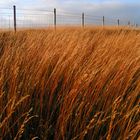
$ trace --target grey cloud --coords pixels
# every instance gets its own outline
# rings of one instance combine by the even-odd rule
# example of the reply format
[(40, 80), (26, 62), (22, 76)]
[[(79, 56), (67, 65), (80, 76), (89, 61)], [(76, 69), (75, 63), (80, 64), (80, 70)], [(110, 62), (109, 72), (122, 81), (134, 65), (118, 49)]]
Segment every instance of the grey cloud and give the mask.
[(11, 6), (9, 5), (13, 4), (17, 2), (17, 0), (0, 0), (0, 5), (7, 6)]
[(105, 0), (99, 3), (93, 2), (87, 2), (84, 0), (77, 1), (71, 0), (61, 1), (63, 0), (41, 0), (44, 4), (44, 9), (46, 3), (46, 7), (54, 7), (58, 9), (58, 11), (68, 12), (79, 13), (85, 12), (92, 15), (103, 16), (103, 15), (107, 17), (112, 18), (118, 19), (118, 18), (125, 21), (131, 20), (133, 23), (134, 21), (137, 22), (139, 25), (140, 23), (140, 2), (123, 3), (122, 1), (118, 0)]

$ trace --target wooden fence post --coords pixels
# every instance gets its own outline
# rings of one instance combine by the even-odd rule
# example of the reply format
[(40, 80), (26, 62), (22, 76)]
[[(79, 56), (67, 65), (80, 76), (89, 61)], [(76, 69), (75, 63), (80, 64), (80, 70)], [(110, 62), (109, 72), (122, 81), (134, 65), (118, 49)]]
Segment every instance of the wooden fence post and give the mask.
[(105, 22), (105, 17), (103, 15), (102, 21), (102, 25), (104, 28)]
[(128, 21), (128, 25), (130, 28), (130, 21)]
[(120, 20), (118, 18), (117, 22), (119, 28), (120, 25)]
[(56, 9), (54, 7), (54, 27), (56, 31)]
[(14, 30), (16, 33), (17, 28), (16, 19), (16, 6), (14, 4), (13, 8), (14, 20)]
[(85, 16), (83, 12), (82, 14), (82, 25), (83, 29), (85, 25)]

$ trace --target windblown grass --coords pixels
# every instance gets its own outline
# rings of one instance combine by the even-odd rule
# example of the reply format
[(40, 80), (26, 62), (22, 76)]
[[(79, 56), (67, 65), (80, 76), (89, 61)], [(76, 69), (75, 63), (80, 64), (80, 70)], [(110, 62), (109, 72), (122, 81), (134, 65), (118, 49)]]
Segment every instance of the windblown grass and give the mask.
[(36, 30), (20, 31), (15, 34), (12, 32), (1, 32), (0, 35), (0, 139), (6, 140), (9, 139), (21, 139), (62, 140), (101, 140), (105, 139), (109, 140), (116, 139), (125, 140), (129, 139), (133, 140), (138, 139), (140, 128), (140, 109), (139, 105), (140, 91), (140, 32), (138, 31), (123, 29), (98, 29), (86, 28), (88, 29), (68, 28), (62, 28), (55, 31), (51, 29), (45, 30)]

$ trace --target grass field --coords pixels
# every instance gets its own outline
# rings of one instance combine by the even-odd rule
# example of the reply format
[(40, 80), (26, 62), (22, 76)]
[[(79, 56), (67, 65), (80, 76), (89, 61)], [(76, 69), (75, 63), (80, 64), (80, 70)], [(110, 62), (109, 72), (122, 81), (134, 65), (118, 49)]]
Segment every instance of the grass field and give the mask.
[(137, 31), (128, 29), (106, 28), (88, 28), (84, 29), (76, 28), (62, 28), (55, 31), (53, 29), (43, 30), (30, 30), (18, 31), (16, 34), (12, 32), (0, 32), (0, 140), (65, 140), (135, 140), (139, 139), (140, 125), (140, 41), (140, 31)]

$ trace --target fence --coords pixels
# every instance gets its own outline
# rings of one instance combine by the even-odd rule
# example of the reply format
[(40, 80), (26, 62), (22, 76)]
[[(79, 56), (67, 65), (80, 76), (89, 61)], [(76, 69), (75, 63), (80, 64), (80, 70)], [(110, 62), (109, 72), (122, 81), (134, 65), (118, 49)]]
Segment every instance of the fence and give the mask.
[(57, 26), (80, 26), (84, 28), (85, 26), (89, 26), (93, 25), (98, 26), (112, 26), (110, 25), (117, 26), (133, 26), (138, 27), (138, 25), (133, 23), (133, 25), (127, 20), (123, 20), (110, 18), (103, 16), (95, 16), (90, 14), (82, 13), (73, 13), (60, 11), (55, 9), (53, 10), (46, 10), (40, 9), (36, 10), (28, 9), (20, 9), (16, 8), (16, 6), (11, 7), (13, 8), (0, 8), (0, 29), (10, 29), (8, 30), (14, 29), (15, 33), (16, 32), (17, 28), (40, 28), (53, 27), (56, 29)]

